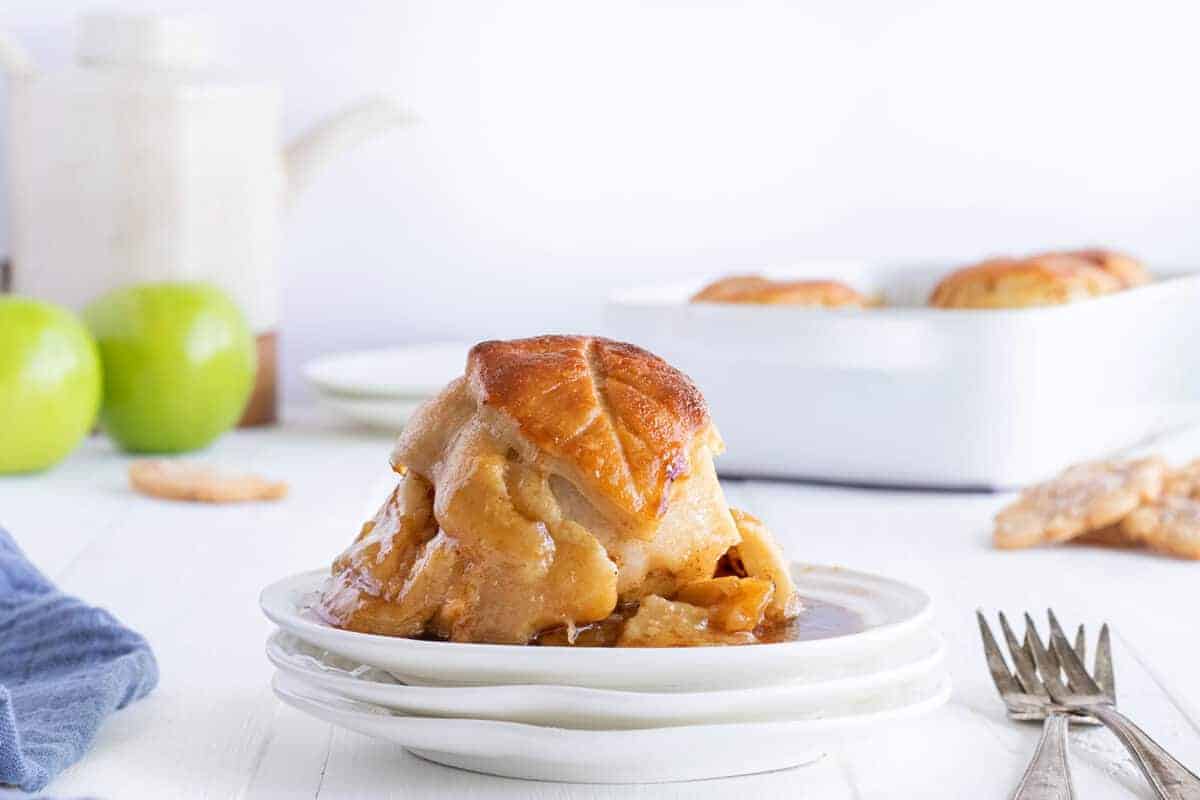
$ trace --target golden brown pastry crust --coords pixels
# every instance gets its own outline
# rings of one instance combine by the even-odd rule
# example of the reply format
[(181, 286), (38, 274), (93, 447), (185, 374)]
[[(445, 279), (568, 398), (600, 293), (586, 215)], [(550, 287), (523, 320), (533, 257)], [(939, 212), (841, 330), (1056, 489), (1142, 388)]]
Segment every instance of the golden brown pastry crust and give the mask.
[(129, 466), (128, 475), (131, 487), (142, 494), (167, 500), (219, 503), (280, 500), (286, 496), (288, 487), (286, 483), (267, 480), (259, 476), (227, 474), (201, 464), (161, 460), (137, 460)]
[(1141, 504), (1157, 500), (1162, 493), (1167, 464), (1161, 458), (1152, 457), (1128, 462), (1098, 461), (1073, 465), (1051, 480), (1026, 488), (1015, 501), (1002, 509), (996, 514), (993, 541), (997, 548), (1015, 549), (1070, 540), (1117, 525)]
[(1087, 545), (1110, 548), (1128, 549), (1137, 547), (1141, 543), (1136, 539), (1123, 531), (1123, 520), (1121, 522), (1091, 531), (1080, 535), (1069, 541), (1074, 544)]
[(1120, 281), (1122, 288), (1130, 288), (1150, 283), (1151, 275), (1140, 262), (1130, 256), (1114, 251), (1098, 248), (1091, 248), (1064, 252), (1056, 254), (1052, 253), (1047, 255), (1059, 255), (1081, 259), (1090, 263), (1116, 278)]
[[(632, 345), (597, 337), (543, 336), (524, 340), (484, 342), (473, 347), (468, 357), (467, 379), (480, 403), (510, 418), (523, 438), (546, 457), (569, 469), (588, 495), (603, 495), (617, 507), (644, 520), (662, 516), (671, 483), (689, 471), (689, 451), (693, 440), (711, 424), (703, 396), (687, 377), (656, 356)], [(709, 434), (713, 451), (720, 452), (719, 439), (713, 430)]]
[(1141, 507), (1125, 518), (1121, 524), (1121, 532), (1136, 543), (1143, 544), (1156, 551), (1181, 558), (1200, 561), (1200, 501), (1182, 495), (1167, 495), (1155, 502)]
[(691, 298), (691, 302), (814, 306), (831, 308), (838, 307), (863, 308), (871, 304), (869, 299), (844, 283), (828, 280), (801, 280), (787, 281), (773, 280), (758, 276), (731, 276), (718, 280), (707, 286)]
[(767, 617), (776, 621), (784, 620), (795, 616), (799, 610), (799, 601), (791, 575), (782, 552), (762, 521), (755, 516), (739, 509), (731, 508), (731, 513), (738, 528), (741, 541), (729, 550), (728, 557), (736, 574), (759, 576), (770, 580), (775, 588), (766, 610)]
[(1193, 499), (1200, 500), (1200, 459), (1196, 459), (1180, 467), (1173, 469), (1168, 473), (1164, 483), (1164, 494), (1188, 497)]
[(958, 270), (945, 277), (935, 288), (929, 300), (931, 306), (950, 309), (984, 309), (1017, 308), (1063, 304), (1116, 292), (1122, 288), (1122, 282), (1106, 271), (1079, 257), (1066, 255), (1043, 255), (1024, 259), (996, 258)]

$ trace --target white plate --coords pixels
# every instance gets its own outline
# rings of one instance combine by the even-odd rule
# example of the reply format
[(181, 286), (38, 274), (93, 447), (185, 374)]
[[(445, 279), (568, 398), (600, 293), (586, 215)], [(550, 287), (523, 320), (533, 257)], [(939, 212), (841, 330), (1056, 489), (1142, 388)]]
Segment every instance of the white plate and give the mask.
[(432, 687), (404, 685), (390, 673), (334, 655), (278, 630), (267, 641), (266, 655), (281, 673), (305, 685), (343, 697), (389, 708), (409, 715), (498, 720), (576, 729), (629, 729), (681, 725), (826, 718), (866, 713), (892, 706), (924, 687), (944, 680), (944, 647), (937, 634), (927, 634), (927, 651), (911, 662), (882, 672), (817, 683), (787, 683), (751, 689), (704, 692), (651, 693), (543, 685), (507, 685), (480, 687)]
[(326, 625), (307, 609), (328, 573), (321, 569), (286, 578), (264, 589), (259, 602), (266, 616), (286, 631), (323, 649), (394, 673), (408, 683), (438, 685), (553, 684), (640, 691), (697, 691), (744, 688), (793, 681), (809, 682), (874, 673), (913, 659), (904, 655), (925, 647), (919, 636), (928, 629), (932, 613), (930, 598), (921, 590), (894, 580), (835, 567), (791, 565), (801, 595), (851, 610), (859, 616), (863, 629), (856, 633), (812, 640), (744, 646), (689, 648), (603, 648), (537, 647), (414, 640), (346, 631)]
[(308, 362), (303, 368), (304, 377), (319, 393), (338, 395), (348, 398), (424, 398), (437, 393), (451, 380), (463, 373), (470, 343), (433, 343), (353, 352), (324, 356)]
[(370, 428), (396, 435), (402, 430), (408, 419), (424, 398), (397, 398), (363, 399), (331, 394), (317, 394), (318, 403), (343, 418)]
[(277, 696), (287, 704), (320, 719), (357, 732), (398, 743), (420, 757), (446, 765), (501, 776), (541, 780), (604, 783), (658, 782), (702, 779), (755, 773), (810, 763), (832, 750), (846, 737), (878, 732), (880, 728), (927, 713), (946, 702), (950, 694), (949, 682), (933, 686), (873, 713), (817, 720), (686, 726), (632, 730), (575, 730), (496, 721), (407, 716), (377, 706), (321, 693), (278, 674), (273, 685)]

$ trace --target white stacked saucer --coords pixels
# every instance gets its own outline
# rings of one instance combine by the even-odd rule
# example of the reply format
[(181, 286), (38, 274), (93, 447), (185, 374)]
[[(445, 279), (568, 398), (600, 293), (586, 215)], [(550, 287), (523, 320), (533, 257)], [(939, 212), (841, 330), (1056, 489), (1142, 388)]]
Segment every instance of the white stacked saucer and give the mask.
[(306, 363), (303, 368), (304, 377), (322, 405), (342, 417), (364, 425), (393, 433), (400, 429), (420, 403), (436, 394), (451, 380), (461, 374), (470, 345), (462, 342), (410, 345), (326, 355)]
[(305, 573), (270, 585), (261, 596), (262, 610), (280, 627), (267, 642), (267, 655), (277, 668), (274, 690), (284, 702), (330, 723), (399, 743), (424, 758), (453, 766), (511, 777), (588, 782), (645, 782), (696, 779), (749, 773), (805, 764), (838, 747), (840, 740), (927, 713), (947, 700), (950, 690), (940, 637), (932, 630), (929, 597), (915, 588), (888, 579), (837, 568), (793, 566), (800, 592), (818, 609), (837, 609), (856, 623), (823, 630), (816, 619), (802, 641), (735, 647), (642, 649), (624, 648), (551, 648), (419, 641), (356, 633), (328, 627), (307, 610), (325, 571)]

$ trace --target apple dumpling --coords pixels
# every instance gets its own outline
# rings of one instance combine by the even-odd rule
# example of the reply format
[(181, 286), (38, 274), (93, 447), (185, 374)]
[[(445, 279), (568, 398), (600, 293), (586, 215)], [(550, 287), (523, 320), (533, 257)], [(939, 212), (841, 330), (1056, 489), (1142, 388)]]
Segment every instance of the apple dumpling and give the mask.
[(831, 280), (775, 280), (756, 275), (739, 275), (725, 277), (707, 285), (691, 298), (691, 303), (721, 303), (767, 305), (782, 305), (827, 308), (864, 308), (878, 304), (878, 300), (865, 296), (846, 284)]
[(800, 606), (784, 556), (762, 522), (727, 506), (712, 462), (724, 447), (699, 391), (685, 375), (654, 355), (629, 344), (585, 336), (545, 336), (521, 340), (483, 342), (470, 350), (464, 374), (416, 411), (394, 448), (391, 463), (399, 478), (395, 488), (348, 549), (336, 559), (315, 611), (334, 626), (367, 633), (468, 642), (664, 646), (751, 643), (797, 616)]

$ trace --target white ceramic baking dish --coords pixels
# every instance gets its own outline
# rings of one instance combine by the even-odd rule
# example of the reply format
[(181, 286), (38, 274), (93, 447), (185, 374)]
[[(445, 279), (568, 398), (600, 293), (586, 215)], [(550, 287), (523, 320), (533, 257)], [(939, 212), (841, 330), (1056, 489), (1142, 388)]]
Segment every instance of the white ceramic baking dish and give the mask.
[(1157, 270), (1158, 282), (1110, 296), (1064, 306), (990, 311), (931, 309), (922, 305), (933, 285), (951, 267), (813, 262), (769, 275), (835, 278), (883, 297), (888, 306), (863, 311), (687, 303), (687, 298), (705, 282), (625, 291), (612, 298), (605, 315), (609, 336), (640, 344), (688, 373), (704, 392), (728, 448), (717, 464), (723, 474), (913, 487), (996, 489), (1020, 486), (1048, 476), (1070, 463), (1117, 452), (1166, 431), (1200, 421), (1200, 275)]

